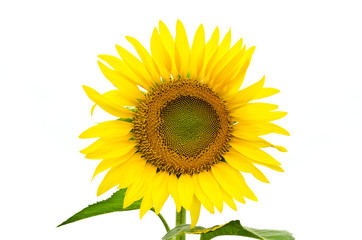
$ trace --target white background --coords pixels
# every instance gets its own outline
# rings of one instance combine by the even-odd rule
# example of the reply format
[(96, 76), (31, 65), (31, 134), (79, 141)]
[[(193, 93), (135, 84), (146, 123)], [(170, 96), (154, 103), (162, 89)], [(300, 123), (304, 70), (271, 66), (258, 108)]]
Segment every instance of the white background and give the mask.
[[(272, 183), (263, 184), (246, 175), (249, 184), (259, 198), (258, 202), (248, 201), (246, 205), (238, 204), (238, 211), (234, 212), (226, 206), (222, 214), (212, 215), (203, 210), (198, 225), (211, 226), (239, 218), (246, 227), (284, 229), (293, 232), (297, 240), (330, 239), (360, 239), (361, 215), (361, 143), (362, 65), (361, 8), (356, 1), (151, 1), (5, 1), (0, 2), (0, 102), (1, 170), (0, 239), (160, 239), (165, 232), (163, 226), (151, 211), (140, 221), (139, 212), (115, 213), (92, 218), (58, 228), (57, 225), (89, 204), (107, 198), (113, 191), (96, 198), (96, 190), (103, 174), (91, 182), (91, 177), (98, 161), (86, 160), (78, 151), (91, 143), (76, 137), (95, 122), (110, 119), (110, 116), (97, 109), (94, 116), (90, 116), (91, 103), (82, 90), (83, 83), (103, 92), (112, 88), (97, 67), (97, 54), (116, 54), (115, 43), (132, 49), (123, 37), (129, 35), (137, 38), (148, 48), (151, 34), (159, 19), (165, 21), (174, 35), (177, 18), (182, 20), (191, 39), (199, 24), (203, 22), (208, 39), (216, 25), (225, 34), (231, 26), (233, 42), (243, 37), (248, 47), (255, 45), (256, 49), (245, 83), (249, 84), (266, 75), (266, 85), (280, 89), (281, 93), (266, 101), (279, 104), (281, 110), (289, 111), (289, 115), (278, 123), (291, 131), (291, 137), (273, 136), (267, 138), (288, 148), (288, 153), (270, 152), (283, 163), (285, 174), (262, 168)], [(174, 205), (169, 199), (161, 213), (174, 225)], [(234, 236), (217, 239), (241, 239)], [(196, 235), (187, 239), (197, 239)]]

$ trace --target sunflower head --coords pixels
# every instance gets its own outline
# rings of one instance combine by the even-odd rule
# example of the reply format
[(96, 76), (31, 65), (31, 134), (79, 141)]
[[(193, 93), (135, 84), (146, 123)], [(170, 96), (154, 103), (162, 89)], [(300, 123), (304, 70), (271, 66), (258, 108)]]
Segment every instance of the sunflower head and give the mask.
[(158, 87), (148, 92), (145, 99), (141, 101), (138, 107), (133, 121), (135, 138), (138, 143), (137, 147), (145, 159), (159, 170), (174, 174), (179, 177), (183, 174), (191, 175), (210, 170), (212, 165), (221, 160), (223, 154), (228, 149), (232, 126), (228, 111), (220, 97), (207, 86), (195, 80), (178, 78), (180, 79), (167, 81)]
[[(196, 225), (202, 204), (211, 214), (216, 209), (222, 211), (224, 202), (236, 211), (235, 200), (245, 204), (244, 198), (258, 200), (247, 185), (241, 173), (250, 173), (262, 182), (268, 182), (265, 176), (255, 165), (261, 165), (279, 171), (283, 171), (279, 162), (260, 148), (273, 147), (282, 152), (287, 151), (283, 147), (271, 144), (259, 136), (271, 133), (290, 135), (287, 131), (271, 122), (285, 116), (286, 112), (276, 111), (276, 105), (253, 101), (279, 93), (277, 89), (264, 87), (264, 78), (249, 87), (240, 90), (255, 47), (246, 49), (241, 38), (231, 48), (231, 32), (229, 31), (220, 43), (218, 27), (213, 33), (209, 41), (205, 44), (205, 36), (202, 24), (197, 30), (190, 48), (184, 25), (177, 20), (175, 40), (167, 28), (161, 21), (158, 28), (153, 29), (150, 53), (134, 38), (126, 37), (138, 53), (138, 58), (120, 46), (116, 46), (120, 57), (100, 55), (99, 65), (106, 78), (114, 85), (115, 89), (102, 94), (84, 85), (85, 92), (94, 103), (118, 119), (102, 122), (83, 132), (80, 138), (99, 138), (93, 144), (81, 151), (88, 159), (102, 159), (95, 171), (94, 176), (103, 171), (108, 171), (98, 189), (98, 196), (116, 186), (127, 189), (124, 207), (142, 198), (140, 213), (141, 217), (153, 206), (157, 214), (171, 194), (178, 211), (183, 207), (191, 212), (192, 227)], [(141, 91), (142, 87), (146, 92)]]

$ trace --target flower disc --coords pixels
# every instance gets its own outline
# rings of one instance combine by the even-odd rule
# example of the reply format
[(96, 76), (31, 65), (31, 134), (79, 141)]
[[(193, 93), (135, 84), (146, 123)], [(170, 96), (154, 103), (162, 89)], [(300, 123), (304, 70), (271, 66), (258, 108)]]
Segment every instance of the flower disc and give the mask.
[(221, 159), (221, 155), (227, 150), (231, 131), (231, 125), (229, 115), (222, 100), (207, 85), (194, 81), (180, 79), (161, 84), (146, 94), (145, 100), (139, 104), (134, 122), (134, 131), (139, 150), (146, 160), (160, 170), (178, 175), (183, 174), (191, 174), (210, 169), (210, 167)]
[(181, 96), (171, 101), (164, 106), (160, 113), (160, 134), (166, 147), (179, 155), (186, 157), (192, 157), (196, 156), (214, 142), (221, 127), (218, 116), (216, 112), (209, 103), (199, 98), (191, 96), (182, 96)]

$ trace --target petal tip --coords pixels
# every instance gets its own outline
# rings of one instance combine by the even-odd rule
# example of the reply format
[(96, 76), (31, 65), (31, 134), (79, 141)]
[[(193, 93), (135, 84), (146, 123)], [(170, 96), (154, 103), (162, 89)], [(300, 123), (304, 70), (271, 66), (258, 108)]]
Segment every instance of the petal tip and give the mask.
[(125, 36), (126, 40), (128, 40), (130, 42), (134, 40), (134, 38), (130, 36)]

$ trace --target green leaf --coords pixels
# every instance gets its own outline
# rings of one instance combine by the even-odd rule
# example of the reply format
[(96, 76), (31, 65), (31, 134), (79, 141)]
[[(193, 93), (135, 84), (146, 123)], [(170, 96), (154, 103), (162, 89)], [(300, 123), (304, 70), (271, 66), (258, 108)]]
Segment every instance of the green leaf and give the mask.
[(213, 228), (205, 229), (201, 236), (200, 240), (208, 240), (218, 236), (225, 235), (234, 235), (248, 237), (256, 239), (265, 240), (294, 240), (292, 234), (286, 231), (276, 230), (270, 230), (256, 229), (244, 227), (240, 224), (240, 221), (236, 220), (237, 221), (232, 221), (224, 225), (214, 226)]
[(240, 224), (240, 221), (236, 220), (223, 225), (219, 225), (209, 228), (205, 228), (198, 226), (190, 230), (190, 224), (185, 224), (177, 226), (173, 229), (168, 232), (162, 239), (167, 240), (171, 239), (177, 235), (185, 233), (192, 234), (201, 234), (200, 240), (208, 240), (214, 238), (218, 236), (227, 235), (233, 235), (247, 237), (262, 240), (294, 240), (292, 234), (286, 231), (272, 230), (266, 230), (256, 229), (244, 227)]
[(202, 226), (197, 226), (192, 229), (190, 229), (191, 225), (189, 224), (181, 224), (170, 230), (162, 239), (163, 240), (167, 240), (171, 239), (176, 236), (180, 234), (186, 233), (193, 234), (198, 234), (202, 232), (205, 228), (201, 227)]
[(292, 234), (287, 231), (283, 230), (269, 230), (261, 229), (245, 228), (251, 232), (253, 232), (262, 237), (264, 238), (262, 239), (273, 240), (292, 240), (296, 239), (292, 236)]
[(218, 236), (225, 235), (232, 235), (241, 236), (258, 239), (264, 240), (265, 239), (261, 237), (254, 233), (249, 231), (240, 224), (240, 221), (236, 220), (237, 221), (232, 221), (224, 225), (218, 225), (211, 228), (205, 229), (201, 236), (200, 240), (208, 240)]
[(74, 222), (87, 218), (99, 215), (113, 212), (124, 211), (134, 210), (139, 209), (141, 204), (141, 200), (139, 200), (135, 202), (126, 208), (123, 208), (123, 203), (126, 191), (126, 189), (120, 189), (120, 190), (114, 193), (111, 197), (107, 199), (88, 206), (65, 221), (59, 225), (56, 227), (58, 227)]

